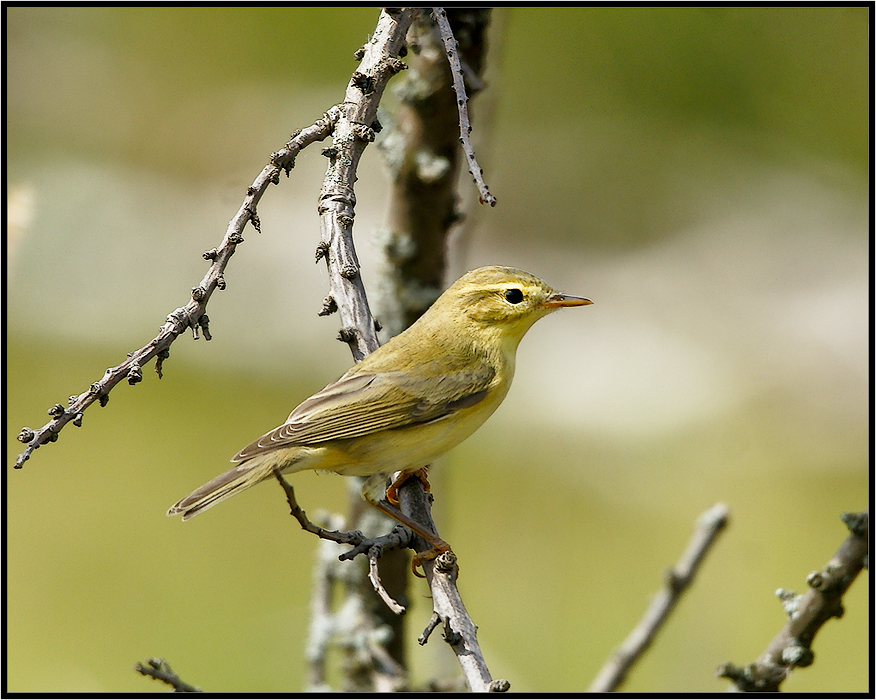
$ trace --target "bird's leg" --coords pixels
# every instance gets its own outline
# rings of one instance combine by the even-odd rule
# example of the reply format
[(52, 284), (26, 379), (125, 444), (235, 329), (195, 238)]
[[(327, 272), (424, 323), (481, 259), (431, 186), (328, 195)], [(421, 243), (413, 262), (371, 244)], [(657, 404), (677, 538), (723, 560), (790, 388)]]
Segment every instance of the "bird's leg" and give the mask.
[[(412, 559), (412, 570), (414, 574), (421, 578), (425, 577), (416, 570), (426, 561), (434, 559), (444, 552), (451, 551), (451, 546), (435, 534), (399, 510), (395, 505), (398, 505), (397, 490), (409, 477), (415, 476), (425, 483), (425, 467), (415, 472), (403, 473), (395, 480), (385, 492), (385, 498), (381, 498), (377, 494), (383, 491), (382, 487), (385, 482), (383, 475), (376, 475), (368, 479), (363, 486), (362, 493), (367, 502), (385, 514), (404, 525), (427, 542), (432, 545), (432, 549), (416, 553)], [(376, 480), (379, 480), (379, 489), (375, 488)], [(395, 485), (395, 491), (391, 495), (390, 490)], [(394, 503), (389, 501), (394, 495)]]

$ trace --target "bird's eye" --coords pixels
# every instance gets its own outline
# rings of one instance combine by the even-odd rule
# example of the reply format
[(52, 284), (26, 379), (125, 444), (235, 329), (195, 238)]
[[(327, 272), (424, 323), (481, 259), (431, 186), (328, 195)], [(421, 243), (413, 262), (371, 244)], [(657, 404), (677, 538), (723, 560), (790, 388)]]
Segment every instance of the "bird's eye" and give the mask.
[(523, 301), (524, 296), (522, 291), (517, 288), (512, 288), (505, 291), (504, 296), (506, 300), (510, 303), (515, 305)]

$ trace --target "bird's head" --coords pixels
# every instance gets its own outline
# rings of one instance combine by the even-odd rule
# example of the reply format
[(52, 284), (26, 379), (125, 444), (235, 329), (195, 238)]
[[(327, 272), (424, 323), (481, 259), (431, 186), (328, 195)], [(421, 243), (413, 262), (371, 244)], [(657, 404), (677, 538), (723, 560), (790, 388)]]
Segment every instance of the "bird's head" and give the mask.
[(592, 304), (589, 299), (562, 294), (537, 277), (520, 269), (500, 266), (491, 266), (476, 269), (464, 275), (445, 291), (435, 305), (442, 314), (452, 315), (457, 325), (472, 332), (509, 341), (515, 346), (531, 326), (540, 318), (560, 308)]

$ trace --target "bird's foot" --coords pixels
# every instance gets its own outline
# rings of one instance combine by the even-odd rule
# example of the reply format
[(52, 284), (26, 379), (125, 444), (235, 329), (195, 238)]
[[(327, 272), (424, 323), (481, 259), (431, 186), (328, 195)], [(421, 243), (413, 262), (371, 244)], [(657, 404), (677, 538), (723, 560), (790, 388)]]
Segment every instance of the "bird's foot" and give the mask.
[(398, 490), (409, 478), (416, 478), (420, 480), (426, 493), (430, 493), (431, 487), (428, 480), (428, 467), (423, 467), (413, 471), (402, 471), (399, 475), (386, 489), (386, 499), (394, 505), (399, 505)]

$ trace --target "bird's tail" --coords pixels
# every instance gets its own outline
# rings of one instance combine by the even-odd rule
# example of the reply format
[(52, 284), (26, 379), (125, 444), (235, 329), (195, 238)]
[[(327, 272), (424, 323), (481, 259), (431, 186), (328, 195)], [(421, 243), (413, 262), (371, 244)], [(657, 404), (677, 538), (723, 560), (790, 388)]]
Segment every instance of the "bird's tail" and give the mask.
[(182, 521), (187, 520), (234, 495), (243, 491), (271, 476), (276, 463), (254, 459), (237, 465), (203, 485), (171, 507), (167, 512), (167, 516), (182, 514)]

